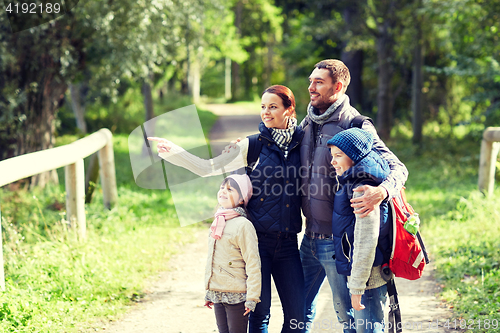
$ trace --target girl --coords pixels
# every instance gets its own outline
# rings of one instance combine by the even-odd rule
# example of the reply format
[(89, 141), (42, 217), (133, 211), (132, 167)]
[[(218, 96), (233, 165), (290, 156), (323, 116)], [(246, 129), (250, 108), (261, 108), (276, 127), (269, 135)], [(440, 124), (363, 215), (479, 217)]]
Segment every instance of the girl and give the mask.
[[(281, 85), (274, 85), (264, 91), (261, 98), (261, 121), (257, 140), (260, 144), (257, 163), (250, 161), (256, 146), (250, 147), (249, 137), (227, 147), (223, 154), (210, 160), (201, 159), (189, 153), (180, 147), (165, 139), (152, 137), (147, 139), (158, 142), (157, 147), (160, 156), (169, 162), (188, 169), (199, 176), (207, 176), (216, 175), (247, 167), (254, 191), (247, 208), (250, 218), (257, 232), (262, 280), (261, 301), (249, 317), (249, 333), (268, 332), (271, 303), (271, 277), (273, 278), (282, 306), (284, 318), (281, 333), (301, 332), (305, 318), (304, 276), (298, 248), (297, 235), (302, 229), (300, 183), (300, 143), (304, 135), (303, 130), (297, 125), (294, 95), (290, 89)], [(236, 159), (235, 154), (242, 157)]]
[(217, 195), (218, 202), (220, 207), (215, 214), (215, 218), (210, 228), (209, 247), (205, 276), (205, 286), (206, 290), (205, 305), (209, 308), (214, 308), (218, 328), (220, 333), (247, 333), (248, 313), (255, 310), (256, 305), (259, 301), (261, 286), (261, 280), (260, 263), (256, 233), (252, 223), (248, 220), (245, 209), (252, 194), (252, 185), (247, 175), (231, 175), (225, 179), (221, 185)]

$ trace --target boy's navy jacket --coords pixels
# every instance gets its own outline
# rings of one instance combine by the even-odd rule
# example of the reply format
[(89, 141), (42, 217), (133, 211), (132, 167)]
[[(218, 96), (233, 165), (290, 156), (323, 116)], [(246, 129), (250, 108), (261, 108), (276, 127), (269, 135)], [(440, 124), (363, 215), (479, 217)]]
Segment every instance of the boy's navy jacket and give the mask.
[(300, 233), (302, 226), (301, 212), (300, 173), (300, 143), (303, 137), (304, 133), (300, 127), (296, 127), (289, 146), (289, 152), (286, 159), (283, 152), (276, 144), (269, 129), (261, 122), (259, 126), (260, 135), (259, 139), (262, 144), (259, 160), (253, 171), (249, 174), (253, 188), (253, 195), (247, 207), (250, 218), (257, 232), (274, 233), (282, 232), (287, 233)]
[[(373, 149), (369, 154), (355, 165), (338, 177), (338, 189), (335, 194), (332, 221), (332, 229), (335, 248), (335, 257), (337, 270), (339, 274), (350, 275), (351, 270), (354, 239), (354, 228), (356, 220), (354, 210), (351, 206), (350, 200), (353, 196), (353, 189), (362, 185), (366, 185), (377, 186), (382, 183), (390, 172), (387, 162), (380, 157)], [(380, 204), (380, 231), (375, 259), (373, 266), (380, 265), (389, 258), (391, 249), (390, 234), (390, 229), (389, 208), (387, 199)]]

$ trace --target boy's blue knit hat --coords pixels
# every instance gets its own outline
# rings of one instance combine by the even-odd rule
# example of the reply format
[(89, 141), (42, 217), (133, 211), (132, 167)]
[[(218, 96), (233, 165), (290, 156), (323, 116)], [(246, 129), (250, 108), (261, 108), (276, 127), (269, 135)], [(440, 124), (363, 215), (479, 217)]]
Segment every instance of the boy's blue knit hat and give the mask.
[(355, 164), (357, 163), (370, 153), (373, 145), (373, 138), (372, 134), (359, 128), (351, 128), (340, 132), (327, 142), (328, 146), (332, 145), (337, 147), (349, 157)]

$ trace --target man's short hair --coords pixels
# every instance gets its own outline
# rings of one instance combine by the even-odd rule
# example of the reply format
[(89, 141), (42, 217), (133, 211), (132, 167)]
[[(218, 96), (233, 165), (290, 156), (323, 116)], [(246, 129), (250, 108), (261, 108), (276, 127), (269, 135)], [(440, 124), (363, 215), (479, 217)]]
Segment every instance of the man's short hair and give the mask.
[(342, 82), (344, 87), (343, 89), (345, 93), (345, 91), (350, 83), (351, 77), (350, 79), (350, 74), (349, 70), (345, 64), (341, 61), (336, 59), (327, 59), (319, 62), (315, 65), (315, 68), (324, 69), (329, 70), (331, 78), (333, 83)]

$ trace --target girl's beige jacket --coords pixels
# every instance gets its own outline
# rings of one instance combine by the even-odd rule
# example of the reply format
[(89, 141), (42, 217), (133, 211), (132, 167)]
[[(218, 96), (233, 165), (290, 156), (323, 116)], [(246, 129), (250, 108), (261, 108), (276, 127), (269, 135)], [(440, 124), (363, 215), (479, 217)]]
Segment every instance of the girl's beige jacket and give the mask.
[(247, 219), (241, 216), (227, 220), (221, 239), (217, 240), (209, 236), (208, 247), (208, 255), (205, 274), (205, 289), (210, 290), (223, 292), (242, 293), (247, 293), (247, 301), (252, 300), (258, 302), (260, 301), (261, 286), (261, 266), (258, 248), (258, 241), (255, 229), (252, 223)]

